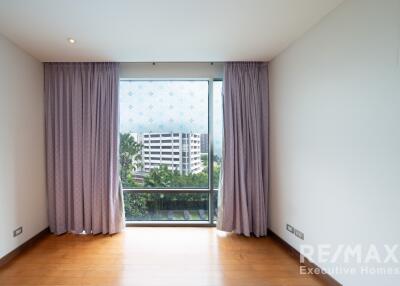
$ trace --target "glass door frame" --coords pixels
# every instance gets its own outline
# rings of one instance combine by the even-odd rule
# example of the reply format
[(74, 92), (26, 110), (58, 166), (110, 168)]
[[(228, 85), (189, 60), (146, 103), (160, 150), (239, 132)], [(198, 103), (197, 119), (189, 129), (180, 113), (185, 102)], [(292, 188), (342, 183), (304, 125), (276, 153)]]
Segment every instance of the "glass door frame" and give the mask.
[(119, 82), (124, 81), (208, 81), (208, 184), (208, 188), (122, 188), (123, 194), (131, 192), (134, 193), (208, 193), (208, 221), (125, 221), (125, 225), (128, 227), (139, 226), (169, 226), (208, 227), (215, 227), (216, 225), (214, 218), (215, 212), (213, 208), (213, 199), (214, 193), (218, 192), (218, 189), (214, 189), (214, 151), (213, 128), (213, 87), (214, 81), (222, 81), (222, 78), (120, 78)]

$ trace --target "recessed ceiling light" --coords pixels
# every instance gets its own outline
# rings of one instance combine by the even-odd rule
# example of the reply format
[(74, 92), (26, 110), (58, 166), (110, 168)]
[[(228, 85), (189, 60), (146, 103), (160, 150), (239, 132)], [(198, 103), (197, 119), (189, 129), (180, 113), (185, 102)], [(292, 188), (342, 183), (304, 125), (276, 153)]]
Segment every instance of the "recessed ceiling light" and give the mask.
[(76, 42), (75, 39), (71, 38), (69, 38), (67, 39), (70, 44), (74, 44)]

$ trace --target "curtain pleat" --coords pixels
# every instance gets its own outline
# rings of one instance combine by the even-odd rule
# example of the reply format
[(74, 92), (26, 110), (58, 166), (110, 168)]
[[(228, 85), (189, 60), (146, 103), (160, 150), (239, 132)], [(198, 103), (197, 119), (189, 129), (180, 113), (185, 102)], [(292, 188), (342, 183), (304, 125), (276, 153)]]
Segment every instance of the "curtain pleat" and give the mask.
[(49, 220), (50, 230), (54, 233), (59, 234), (67, 232), (82, 233), (115, 233), (121, 230), (123, 223), (123, 205), (118, 170), (118, 105), (119, 65), (115, 63), (45, 63), (45, 115), (46, 137), (46, 164)]
[(224, 71), (223, 106), (224, 134), (222, 180), (220, 191), (220, 201), (217, 227), (221, 230), (247, 235), (263, 236), (267, 234), (268, 173), (268, 87), (267, 64), (251, 62), (226, 63)]

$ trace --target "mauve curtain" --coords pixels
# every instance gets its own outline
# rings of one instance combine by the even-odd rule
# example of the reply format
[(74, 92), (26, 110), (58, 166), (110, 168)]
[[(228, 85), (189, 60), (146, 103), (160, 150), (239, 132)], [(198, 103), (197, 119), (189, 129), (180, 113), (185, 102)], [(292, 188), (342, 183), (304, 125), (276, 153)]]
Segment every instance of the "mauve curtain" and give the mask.
[(218, 229), (225, 231), (232, 231), (239, 234), (261, 236), (267, 235), (268, 166), (268, 87), (267, 64), (252, 62), (239, 62), (235, 63), (226, 63), (224, 70), (223, 107), (224, 133), (222, 182), (220, 189), (220, 199)]
[(115, 233), (121, 230), (123, 223), (123, 205), (118, 170), (118, 103), (119, 65), (115, 63), (45, 63), (45, 102), (46, 162), (48, 206), (50, 230), (54, 233), (59, 234), (67, 232), (80, 233), (84, 232), (93, 234), (104, 233)]

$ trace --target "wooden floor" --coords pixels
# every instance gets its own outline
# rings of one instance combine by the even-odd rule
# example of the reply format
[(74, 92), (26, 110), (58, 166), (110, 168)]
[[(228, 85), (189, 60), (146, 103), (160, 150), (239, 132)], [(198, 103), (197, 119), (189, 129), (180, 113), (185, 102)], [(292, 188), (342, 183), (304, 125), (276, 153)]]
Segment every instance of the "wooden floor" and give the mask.
[(87, 236), (70, 234), (59, 236), (49, 235), (19, 256), (0, 270), (0, 285), (92, 285), (101, 286), (106, 285), (155, 286), (164, 285), (207, 286), (238, 285), (242, 286), (285, 285), (306, 286), (324, 285), (318, 278), (299, 274), (298, 260), (289, 255), (286, 249), (272, 238), (250, 238), (218, 232), (214, 228), (156, 227), (152, 228), (148, 227), (136, 228), (132, 227), (115, 236)]

